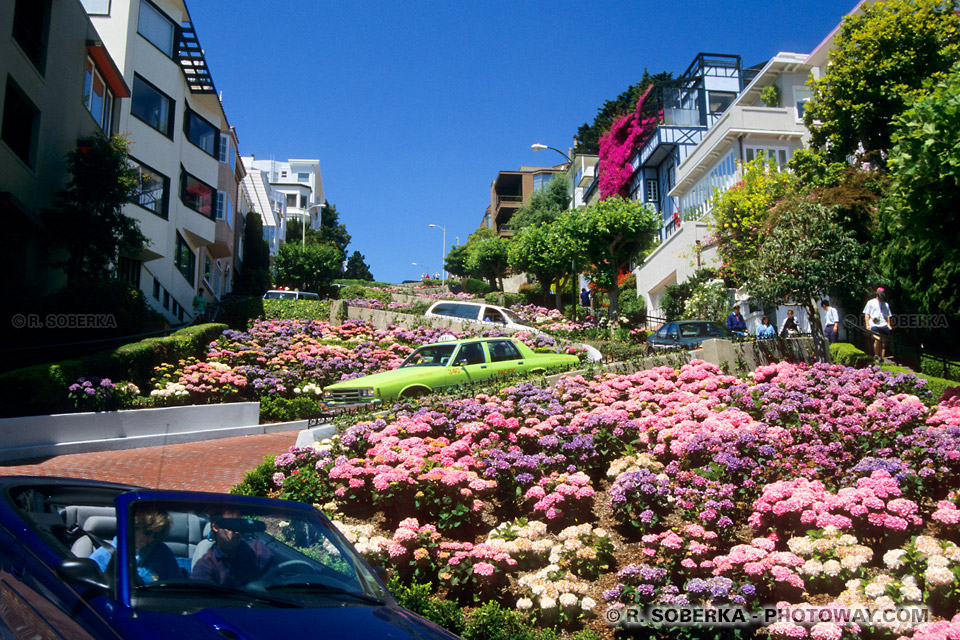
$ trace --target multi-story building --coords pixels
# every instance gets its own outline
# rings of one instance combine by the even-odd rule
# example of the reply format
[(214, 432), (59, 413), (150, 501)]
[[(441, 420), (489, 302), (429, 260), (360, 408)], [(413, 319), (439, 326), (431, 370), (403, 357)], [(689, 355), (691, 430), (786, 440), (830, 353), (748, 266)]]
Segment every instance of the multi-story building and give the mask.
[(246, 174), (242, 182), (242, 189), (245, 199), (249, 202), (250, 210), (258, 213), (260, 217), (263, 231), (263, 238), (267, 243), (270, 255), (275, 256), (285, 237), (286, 199), (281, 193), (271, 188), (269, 173), (253, 167), (254, 157), (243, 157)]
[(516, 171), (501, 171), (491, 185), (491, 202), (485, 213), (481, 226), (495, 229), (500, 237), (511, 237), (513, 232), (510, 226), (510, 220), (515, 212), (522, 206), (528, 203), (532, 195), (546, 186), (554, 176), (566, 172), (567, 164), (550, 167), (534, 166), (522, 166)]
[(237, 210), (237, 187), (243, 175), (234, 133), (229, 126), (184, 0), (83, 0), (89, 16), (131, 90), (131, 99), (124, 102), (119, 114), (119, 130), (127, 132), (132, 141), (132, 161), (139, 175), (139, 189), (124, 213), (137, 220), (149, 243), (139, 259), (128, 259), (121, 272), (144, 291), (150, 304), (172, 323), (185, 322), (192, 316), (191, 300), (202, 287), (208, 299), (214, 299), (229, 291), (236, 266)]
[(567, 173), (571, 184), (570, 201), (570, 208), (575, 209), (590, 204), (597, 199), (596, 194), (596, 188), (590, 189), (595, 182), (599, 156), (594, 154), (584, 154), (573, 152), (572, 161)]
[(315, 159), (291, 159), (285, 162), (270, 160), (255, 160), (252, 156), (247, 164), (252, 168), (259, 170), (268, 176), (271, 190), (281, 196), (285, 201), (286, 220), (296, 219), (307, 223), (311, 229), (318, 230), (320, 226), (324, 199), (323, 186), (319, 160)]
[(43, 240), (46, 232), (40, 211), (52, 204), (53, 194), (65, 187), (69, 179), (65, 156), (86, 138), (99, 133), (110, 135), (117, 131), (122, 99), (130, 96), (129, 87), (79, 1), (39, 2), (35, 0), (0, 0), (0, 23), (5, 31), (0, 39), (0, 211), (5, 231), (2, 247), (5, 299), (53, 292), (64, 284), (62, 272), (46, 268)]

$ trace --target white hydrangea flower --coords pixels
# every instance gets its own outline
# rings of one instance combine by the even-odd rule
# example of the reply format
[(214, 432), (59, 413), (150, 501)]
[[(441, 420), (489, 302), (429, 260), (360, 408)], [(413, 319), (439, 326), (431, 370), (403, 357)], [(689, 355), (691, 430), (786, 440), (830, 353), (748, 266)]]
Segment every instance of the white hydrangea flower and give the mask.
[(516, 608), (521, 611), (526, 611), (532, 609), (533, 603), (530, 599), (526, 598), (522, 598), (517, 601)]
[(567, 592), (560, 595), (559, 600), (560, 605), (564, 607), (575, 607), (578, 603), (578, 597), (571, 593)]
[(827, 576), (831, 577), (835, 577), (840, 574), (841, 568), (841, 564), (836, 560), (830, 560), (823, 564), (823, 571)]
[(883, 559), (884, 564), (890, 569), (895, 570), (900, 568), (906, 563), (901, 559), (906, 553), (906, 551), (902, 549), (897, 549), (895, 550), (891, 550), (884, 554)]

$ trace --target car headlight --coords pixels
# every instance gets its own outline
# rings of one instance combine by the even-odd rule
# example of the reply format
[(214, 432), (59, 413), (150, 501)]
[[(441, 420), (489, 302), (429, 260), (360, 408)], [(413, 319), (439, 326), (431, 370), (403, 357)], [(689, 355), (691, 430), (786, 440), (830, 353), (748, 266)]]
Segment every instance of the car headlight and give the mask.
[(327, 399), (331, 398), (333, 395), (332, 391), (328, 390), (324, 389), (326, 390), (323, 390), (323, 396), (326, 400)]
[(372, 388), (365, 388), (360, 390), (360, 396), (364, 398), (374, 397), (376, 391)]

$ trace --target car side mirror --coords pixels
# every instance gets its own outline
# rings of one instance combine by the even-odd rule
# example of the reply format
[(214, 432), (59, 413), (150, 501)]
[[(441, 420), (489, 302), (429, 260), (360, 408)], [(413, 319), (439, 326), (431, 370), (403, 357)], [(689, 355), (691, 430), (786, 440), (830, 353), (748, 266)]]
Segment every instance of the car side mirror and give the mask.
[(97, 563), (89, 558), (70, 558), (62, 561), (56, 568), (56, 574), (65, 581), (74, 584), (105, 591), (109, 590), (110, 586), (105, 576)]

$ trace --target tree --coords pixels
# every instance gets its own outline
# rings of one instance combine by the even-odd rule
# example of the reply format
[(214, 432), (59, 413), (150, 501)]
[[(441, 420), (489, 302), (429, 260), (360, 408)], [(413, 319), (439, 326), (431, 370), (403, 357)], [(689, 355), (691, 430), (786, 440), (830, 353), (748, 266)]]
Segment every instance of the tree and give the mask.
[(54, 246), (65, 250), (66, 258), (56, 265), (65, 268), (68, 288), (82, 281), (107, 280), (120, 254), (138, 257), (146, 241), (136, 220), (125, 215), (121, 210), (137, 187), (137, 174), (128, 161), (129, 140), (120, 136), (106, 137), (98, 135), (84, 141), (82, 145), (67, 154), (67, 164), (71, 177), (66, 189), (55, 194), (53, 207), (44, 211), (44, 217), (50, 231), (50, 239)]
[(245, 216), (244, 241), (244, 252), (241, 270), (236, 280), (235, 293), (242, 295), (259, 296), (270, 287), (270, 257), (268, 244), (263, 238), (262, 223), (259, 213), (252, 211)]
[(895, 121), (894, 145), (889, 160), (891, 182), (890, 197), (881, 208), (881, 232), (876, 247), (885, 278), (892, 285), (893, 293), (905, 307), (922, 314), (946, 314), (949, 326), (960, 324), (960, 191), (960, 80), (960, 63), (949, 76), (937, 83), (927, 95), (919, 99)]
[(560, 219), (564, 234), (572, 239), (578, 253), (578, 267), (582, 263), (595, 283), (610, 296), (610, 317), (615, 323), (618, 312), (619, 289), (617, 280), (620, 273), (629, 269), (632, 262), (652, 247), (660, 222), (660, 215), (649, 205), (615, 196), (584, 208), (571, 211)]
[(343, 277), (346, 279), (352, 279), (369, 281), (373, 281), (374, 279), (369, 267), (365, 261), (365, 257), (358, 251), (354, 251), (347, 261), (346, 268)]
[(301, 290), (318, 292), (327, 290), (332, 279), (339, 275), (342, 260), (339, 248), (334, 243), (311, 243), (304, 246), (295, 242), (284, 242), (278, 251), (275, 260), (278, 284)]
[(346, 259), (346, 250), (351, 240), (351, 235), (348, 233), (345, 225), (339, 222), (339, 213), (336, 208), (336, 205), (324, 200), (324, 206), (320, 211), (320, 226), (317, 239), (319, 243), (331, 242), (337, 247), (341, 254), (341, 261)]
[(868, 161), (882, 165), (884, 153), (890, 148), (893, 120), (930, 79), (945, 74), (960, 57), (960, 17), (953, 13), (954, 3), (948, 0), (888, 0), (862, 4), (860, 14), (847, 16), (842, 23), (824, 75), (813, 86), (813, 96), (804, 110), (804, 122), (812, 133), (811, 146), (825, 148), (832, 160), (841, 161), (860, 150)]
[(776, 206), (762, 230), (757, 256), (745, 271), (745, 284), (754, 296), (763, 303), (795, 302), (803, 306), (810, 322), (816, 356), (821, 362), (830, 362), (830, 355), (823, 334), (819, 312), (821, 296), (830, 289), (839, 290), (850, 295), (863, 291), (875, 275), (869, 261), (867, 248), (856, 241), (852, 233), (844, 229), (838, 218), (835, 208), (823, 206), (812, 194), (795, 193)]
[(745, 272), (759, 254), (760, 234), (774, 205), (794, 188), (796, 179), (789, 173), (780, 171), (775, 161), (767, 159), (761, 155), (745, 165), (742, 180), (725, 192), (717, 192), (713, 198), (711, 230), (717, 244), (717, 250), (722, 262), (721, 274), (735, 283), (742, 283), (746, 276)]
[(557, 174), (547, 185), (545, 189), (538, 191), (532, 195), (529, 202), (517, 210), (510, 219), (511, 227), (516, 233), (529, 226), (548, 224), (557, 219), (561, 214), (569, 209), (570, 197), (569, 192), (570, 184), (564, 174)]
[(556, 222), (525, 227), (509, 243), (509, 266), (514, 273), (526, 272), (534, 276), (545, 293), (555, 285), (556, 306), (560, 307), (560, 292), (559, 279), (570, 274), (577, 251), (572, 238), (566, 233), (563, 224)]
[(459, 278), (463, 278), (468, 275), (467, 262), (469, 253), (467, 245), (451, 246), (451, 247), (445, 259), (444, 269), (452, 275)]
[(503, 278), (507, 275), (509, 242), (503, 238), (495, 237), (489, 237), (476, 242), (470, 250), (467, 265), (470, 272), (488, 280), (493, 288), (503, 291)]

